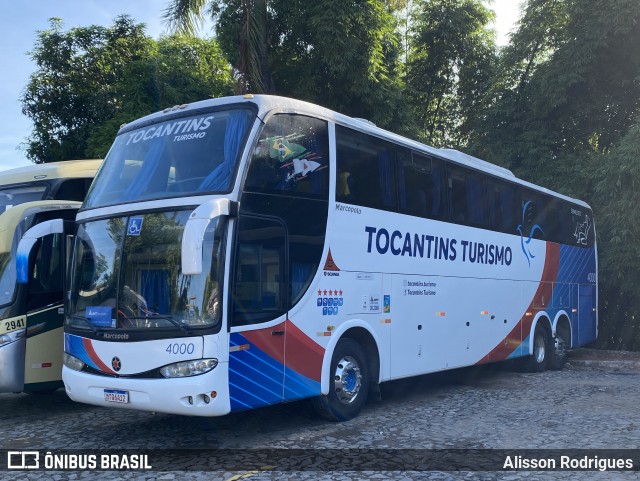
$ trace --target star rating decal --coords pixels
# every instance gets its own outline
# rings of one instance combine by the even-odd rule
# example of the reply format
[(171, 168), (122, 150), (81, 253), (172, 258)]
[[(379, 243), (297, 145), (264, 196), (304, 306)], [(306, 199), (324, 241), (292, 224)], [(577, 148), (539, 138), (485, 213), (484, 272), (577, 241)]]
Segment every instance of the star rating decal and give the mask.
[(343, 305), (344, 302), (342, 289), (318, 289), (317, 292), (318, 296), (317, 301), (317, 305), (321, 310), (323, 316), (332, 315), (338, 315), (340, 309)]

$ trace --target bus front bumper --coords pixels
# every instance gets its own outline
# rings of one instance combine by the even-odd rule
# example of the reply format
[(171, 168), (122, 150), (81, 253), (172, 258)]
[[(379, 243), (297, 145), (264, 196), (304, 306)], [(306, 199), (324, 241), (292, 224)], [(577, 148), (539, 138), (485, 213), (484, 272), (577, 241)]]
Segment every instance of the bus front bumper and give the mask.
[(22, 338), (4, 345), (0, 347), (0, 392), (22, 392), (24, 387), (26, 339)]
[[(73, 370), (67, 367), (63, 367), (62, 375), (67, 395), (74, 401), (101, 406), (195, 416), (218, 416), (228, 414), (230, 410), (228, 388), (227, 367), (225, 363), (221, 363), (211, 371), (201, 375), (183, 378), (163, 379), (119, 378), (95, 375)], [(119, 402), (107, 401), (105, 392), (118, 394), (117, 398), (128, 402)]]

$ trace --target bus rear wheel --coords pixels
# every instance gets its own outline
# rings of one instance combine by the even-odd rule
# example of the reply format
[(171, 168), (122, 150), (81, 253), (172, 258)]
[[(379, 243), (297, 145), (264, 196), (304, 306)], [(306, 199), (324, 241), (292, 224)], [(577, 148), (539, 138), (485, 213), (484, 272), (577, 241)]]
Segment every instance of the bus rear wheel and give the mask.
[(338, 341), (331, 360), (330, 373), (329, 393), (313, 400), (314, 407), (320, 416), (331, 421), (345, 421), (357, 416), (366, 402), (370, 380), (369, 372), (366, 355), (359, 343), (352, 339), (346, 338)]
[(554, 349), (550, 356), (549, 363), (549, 368), (553, 370), (561, 370), (564, 366), (568, 358), (568, 350), (567, 345), (562, 334), (556, 333), (554, 344)]
[(547, 332), (542, 325), (538, 325), (534, 331), (533, 350), (532, 354), (524, 359), (524, 370), (527, 372), (543, 372), (547, 366), (550, 354), (548, 338)]

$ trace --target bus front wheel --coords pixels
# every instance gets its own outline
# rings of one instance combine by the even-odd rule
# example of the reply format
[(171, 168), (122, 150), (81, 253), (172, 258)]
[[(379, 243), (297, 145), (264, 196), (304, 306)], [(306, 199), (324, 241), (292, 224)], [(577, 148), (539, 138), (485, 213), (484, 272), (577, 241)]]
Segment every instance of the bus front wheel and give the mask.
[(314, 407), (320, 416), (331, 421), (345, 421), (357, 416), (366, 402), (370, 382), (366, 355), (360, 344), (352, 339), (346, 338), (338, 341), (331, 360), (330, 372), (329, 393), (313, 400)]

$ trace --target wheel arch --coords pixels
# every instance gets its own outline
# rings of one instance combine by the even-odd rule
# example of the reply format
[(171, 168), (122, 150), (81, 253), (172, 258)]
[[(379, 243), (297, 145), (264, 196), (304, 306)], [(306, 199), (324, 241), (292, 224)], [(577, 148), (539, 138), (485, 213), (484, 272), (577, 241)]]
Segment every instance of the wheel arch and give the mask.
[(548, 339), (552, 339), (553, 333), (555, 332), (552, 328), (552, 324), (549, 316), (546, 311), (542, 311), (537, 313), (532, 323), (528, 337), (529, 338), (528, 349), (529, 355), (533, 355), (534, 343), (534, 334), (536, 329), (539, 324), (546, 330)]
[(572, 338), (573, 330), (571, 321), (570, 317), (566, 311), (562, 310), (557, 313), (553, 323), (553, 334), (555, 338), (557, 332), (563, 335), (563, 340), (568, 343), (568, 347), (572, 347)]
[(345, 322), (332, 332), (331, 339), (325, 350), (322, 366), (321, 375), (321, 393), (326, 396), (329, 392), (329, 372), (334, 351), (339, 340), (345, 338), (350, 338), (356, 341), (362, 346), (365, 351), (370, 368), (371, 373), (370, 378), (372, 384), (379, 384), (381, 374), (380, 351), (380, 340), (378, 335), (372, 330), (368, 324), (359, 319), (356, 319)]

